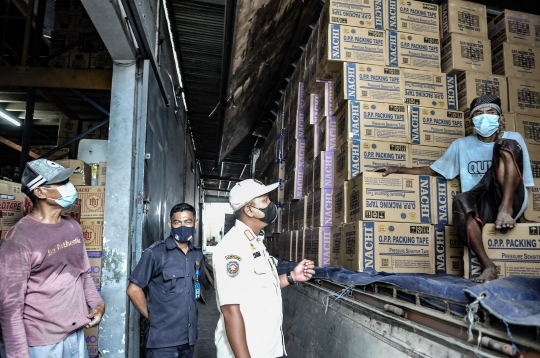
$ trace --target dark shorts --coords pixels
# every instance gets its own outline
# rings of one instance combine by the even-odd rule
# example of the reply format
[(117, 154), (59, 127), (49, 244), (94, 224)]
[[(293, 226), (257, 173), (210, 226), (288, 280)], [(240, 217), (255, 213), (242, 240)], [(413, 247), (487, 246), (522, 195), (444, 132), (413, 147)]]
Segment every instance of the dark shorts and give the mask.
[(183, 345), (170, 347), (160, 348), (146, 348), (146, 357), (149, 358), (193, 358), (194, 354), (194, 345), (185, 344)]
[[(523, 153), (521, 147), (516, 140), (508, 139), (500, 139), (495, 142), (493, 151), (492, 164), (479, 183), (468, 191), (459, 194), (454, 197), (453, 204), (453, 221), (456, 233), (461, 243), (468, 245), (467, 222), (467, 218), (469, 214), (473, 214), (474, 218), (482, 227), (487, 223), (494, 223), (497, 217), (499, 207), (502, 201), (502, 188), (497, 181), (496, 175), (499, 167), (500, 155), (500, 150), (505, 150), (512, 154), (514, 160), (514, 164), (523, 182), (522, 174), (523, 170)], [(516, 216), (520, 212), (525, 198), (525, 189), (524, 185), (520, 185), (515, 193), (513, 203), (513, 211)]]

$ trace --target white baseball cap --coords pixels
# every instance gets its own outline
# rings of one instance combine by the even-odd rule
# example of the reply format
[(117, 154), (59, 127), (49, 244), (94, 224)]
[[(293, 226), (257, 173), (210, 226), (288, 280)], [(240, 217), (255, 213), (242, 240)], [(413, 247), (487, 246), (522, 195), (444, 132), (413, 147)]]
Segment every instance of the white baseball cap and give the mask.
[(266, 186), (257, 180), (252, 179), (248, 179), (243, 181), (236, 184), (231, 190), (229, 194), (229, 200), (230, 204), (234, 211), (236, 211), (240, 209), (255, 198), (261, 196), (270, 192), (278, 187), (279, 183), (270, 184)]

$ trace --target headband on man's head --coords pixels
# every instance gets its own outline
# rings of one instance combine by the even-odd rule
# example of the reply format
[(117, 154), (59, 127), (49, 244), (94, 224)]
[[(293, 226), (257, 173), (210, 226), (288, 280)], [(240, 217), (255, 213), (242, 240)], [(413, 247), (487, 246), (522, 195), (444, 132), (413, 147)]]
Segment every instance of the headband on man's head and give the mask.
[(501, 107), (501, 101), (498, 96), (491, 94), (483, 95), (478, 97), (473, 100), (470, 107), (471, 109), (470, 113), (472, 117), (474, 112), (482, 108), (492, 108), (496, 109), (499, 114), (502, 114)]

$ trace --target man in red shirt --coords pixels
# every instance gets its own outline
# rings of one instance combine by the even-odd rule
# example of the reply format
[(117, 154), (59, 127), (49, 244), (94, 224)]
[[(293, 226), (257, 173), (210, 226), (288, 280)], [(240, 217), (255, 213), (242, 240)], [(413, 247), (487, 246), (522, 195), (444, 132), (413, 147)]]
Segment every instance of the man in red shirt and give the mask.
[(0, 242), (0, 322), (4, 343), (0, 346), (0, 356), (24, 358), (60, 357), (81, 358), (88, 357), (84, 336), (83, 327), (91, 327), (100, 323), (106, 307), (97, 291), (89, 272), (90, 268), (81, 227), (75, 220), (61, 216), (62, 209), (72, 204), (78, 196), (75, 188), (68, 180), (75, 168), (65, 168), (54, 162), (43, 159), (38, 159), (27, 164), (22, 176), (22, 190), (29, 196), (33, 203), (33, 211), (18, 222)]

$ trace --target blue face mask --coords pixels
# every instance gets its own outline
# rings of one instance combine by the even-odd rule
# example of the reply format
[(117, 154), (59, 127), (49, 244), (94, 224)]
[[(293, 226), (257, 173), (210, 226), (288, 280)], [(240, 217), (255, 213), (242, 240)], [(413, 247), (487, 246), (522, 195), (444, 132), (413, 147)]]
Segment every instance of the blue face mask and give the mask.
[(195, 227), (192, 227), (182, 226), (177, 228), (171, 227), (171, 236), (177, 241), (181, 243), (185, 243), (190, 241), (193, 237), (193, 236), (196, 232)]
[(473, 117), (474, 128), (478, 134), (483, 137), (489, 137), (497, 131), (499, 127), (499, 115), (487, 114), (483, 114)]
[(59, 205), (64, 208), (66, 208), (73, 204), (77, 198), (77, 193), (76, 189), (72, 183), (68, 182), (62, 186), (55, 188), (59, 193), (60, 193), (61, 197), (57, 199), (46, 198), (52, 200), (53, 200)]

